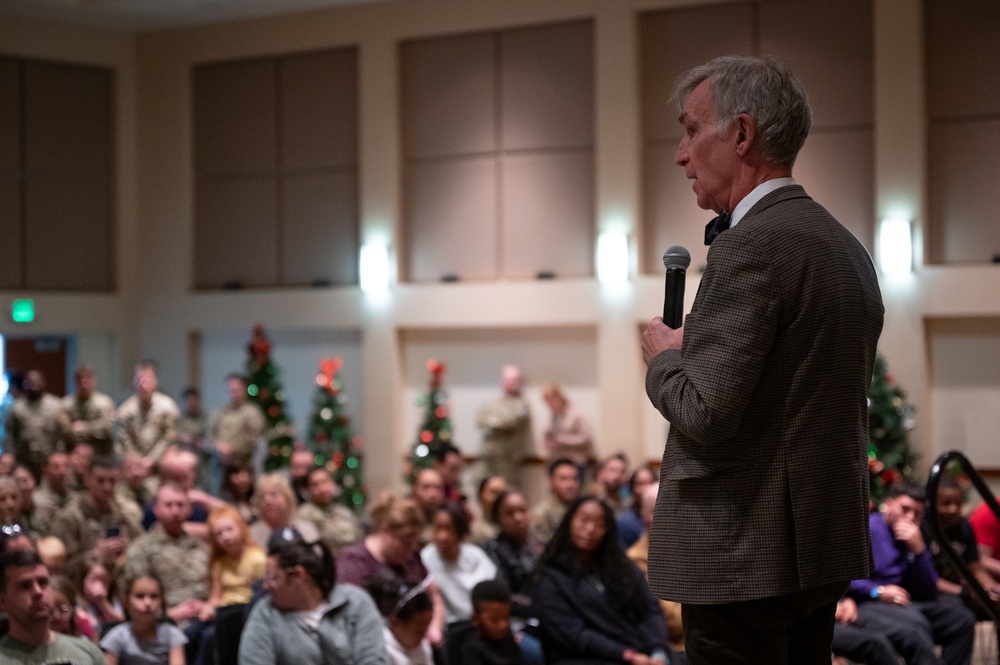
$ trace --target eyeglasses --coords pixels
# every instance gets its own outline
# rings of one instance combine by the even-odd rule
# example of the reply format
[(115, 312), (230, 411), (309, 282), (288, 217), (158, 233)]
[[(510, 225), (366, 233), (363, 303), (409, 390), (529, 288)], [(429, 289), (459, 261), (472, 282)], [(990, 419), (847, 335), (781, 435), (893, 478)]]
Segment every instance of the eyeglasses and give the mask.
[(54, 612), (60, 614), (67, 614), (71, 612), (72, 608), (69, 604), (62, 604), (54, 607), (53, 610)]
[(0, 532), (7, 536), (15, 536), (23, 534), (24, 532), (22, 528), (19, 524), (6, 524), (0, 527)]
[(265, 572), (263, 579), (264, 583), (270, 584), (275, 582), (279, 579), (282, 572), (289, 576), (297, 573), (297, 567), (288, 567), (278, 571)]

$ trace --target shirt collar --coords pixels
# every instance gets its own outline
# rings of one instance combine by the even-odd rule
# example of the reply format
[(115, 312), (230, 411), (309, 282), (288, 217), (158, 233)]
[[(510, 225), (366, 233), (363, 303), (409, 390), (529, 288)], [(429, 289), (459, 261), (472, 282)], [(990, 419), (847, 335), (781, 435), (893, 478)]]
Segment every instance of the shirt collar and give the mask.
[(794, 178), (790, 177), (781, 177), (763, 182), (755, 188), (740, 201), (731, 213), (730, 228), (735, 227), (752, 207), (766, 195), (780, 188), (787, 186), (796, 184)]

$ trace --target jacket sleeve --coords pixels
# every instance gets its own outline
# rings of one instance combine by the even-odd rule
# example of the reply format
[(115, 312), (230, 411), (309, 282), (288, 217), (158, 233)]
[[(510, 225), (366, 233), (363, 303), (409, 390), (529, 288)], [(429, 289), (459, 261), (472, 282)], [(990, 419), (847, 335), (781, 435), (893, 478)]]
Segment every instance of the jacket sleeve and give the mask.
[(356, 605), (353, 626), (353, 633), (351, 637), (354, 647), (353, 653), (355, 665), (385, 665), (387, 661), (387, 654), (382, 631), (382, 619), (371, 597), (365, 592), (359, 589), (350, 595), (350, 604)]
[(712, 243), (707, 267), (694, 306), (685, 323), (682, 350), (663, 350), (649, 365), (646, 378), (646, 391), (652, 403), (669, 422), (694, 441), (705, 444), (716, 444), (730, 439), (737, 433), (778, 331), (780, 308), (779, 284), (772, 273), (772, 264), (751, 237), (734, 233), (723, 233)]
[(272, 626), (265, 616), (270, 608), (270, 602), (263, 600), (256, 603), (250, 613), (240, 639), (238, 654), (238, 665), (277, 665), (278, 661), (274, 637), (271, 632)]
[[(650, 654), (657, 651), (669, 651), (666, 618), (659, 600), (654, 596), (644, 580), (642, 586), (642, 593), (646, 602), (647, 610), (639, 625), (639, 629), (644, 641), (640, 649), (643, 653)], [(638, 568), (634, 573), (639, 574)]]
[(543, 632), (570, 652), (615, 661), (621, 661), (623, 653), (630, 648), (635, 648), (639, 645), (626, 645), (613, 640), (589, 626), (575, 609), (581, 601), (567, 588), (563, 588), (550, 569), (542, 574), (537, 585), (532, 605), (532, 610), (538, 618)]

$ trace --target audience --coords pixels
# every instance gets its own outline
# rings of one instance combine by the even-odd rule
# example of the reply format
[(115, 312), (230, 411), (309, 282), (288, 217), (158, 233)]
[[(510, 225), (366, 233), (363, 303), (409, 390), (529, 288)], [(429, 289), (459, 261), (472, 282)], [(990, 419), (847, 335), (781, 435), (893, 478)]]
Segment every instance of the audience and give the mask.
[(461, 474), (463, 466), (463, 461), (460, 451), (453, 446), (444, 443), (433, 459), (433, 469), (439, 473), (443, 483), (443, 501), (464, 504), (466, 498), (461, 488)]
[(63, 511), (57, 514), (52, 527), (52, 534), (62, 540), (67, 550), (66, 572), (72, 578), (80, 578), (90, 562), (99, 561), (109, 570), (113, 570), (116, 564), (124, 555), (130, 543), (143, 532), (135, 517), (124, 512), (121, 505), (115, 497), (115, 488), (119, 474), (118, 462), (113, 458), (101, 456), (92, 458), (85, 477), (87, 491), (75, 497)]
[(546, 543), (550, 540), (563, 518), (570, 503), (576, 499), (580, 490), (580, 477), (576, 464), (568, 458), (558, 458), (548, 464), (549, 491), (545, 498), (532, 510), (531, 532), (538, 541)]
[(130, 579), (125, 586), (124, 596), (128, 621), (111, 628), (99, 643), (104, 651), (109, 665), (185, 665), (184, 650), (189, 638), (173, 623), (163, 621), (164, 593), (159, 579), (154, 574), (141, 574)]
[(191, 505), (186, 492), (176, 484), (168, 482), (159, 487), (153, 509), (158, 520), (152, 529), (128, 548), (119, 578), (120, 586), (125, 588), (130, 581), (143, 576), (152, 576), (162, 582), (162, 600), (167, 616), (183, 630), (187, 638), (186, 650), (188, 663), (195, 664), (202, 634), (212, 612), (207, 612), (209, 556), (206, 546), (183, 529), (191, 513)]
[(969, 521), (975, 534), (981, 560), (985, 569), (992, 574), (994, 578), (1000, 580), (1000, 522), (985, 501), (970, 514)]
[(628, 475), (628, 458), (622, 453), (617, 453), (602, 461), (597, 468), (595, 481), (591, 486), (591, 494), (603, 499), (612, 509), (616, 516), (622, 513), (627, 508), (629, 498), (627, 481)]
[(97, 391), (96, 375), (93, 366), (84, 364), (78, 367), (74, 374), (76, 392), (64, 397), (62, 401), (63, 407), (68, 416), (69, 426), (68, 437), (71, 447), (86, 443), (94, 453), (102, 455), (113, 455), (113, 434), (115, 415), (115, 404), (109, 396)]
[(319, 533), (311, 523), (294, 517), (297, 504), (295, 496), (286, 476), (279, 472), (271, 472), (260, 477), (257, 482), (254, 498), (259, 519), (251, 524), (250, 533), (257, 545), (262, 549), (266, 548), (272, 533), (277, 530), (287, 528), (294, 528), (306, 542), (314, 542), (319, 539)]
[(83, 602), (83, 608), (99, 635), (105, 627), (121, 622), (124, 618), (124, 612), (117, 594), (117, 589), (110, 571), (101, 563), (95, 561), (88, 566), (79, 585)]
[(479, 516), (472, 521), (470, 532), (470, 542), (481, 546), (499, 533), (499, 528), (493, 517), (493, 506), (497, 497), (508, 489), (506, 479), (497, 475), (486, 475), (481, 480), (477, 488), (477, 501), (479, 508)]
[(414, 477), (411, 493), (411, 498), (421, 510), (425, 523), (425, 528), (421, 535), (421, 545), (425, 545), (432, 541), (432, 522), (435, 511), (443, 504), (445, 495), (443, 478), (437, 470), (430, 468), (418, 470)]
[(69, 470), (69, 456), (63, 452), (56, 452), (49, 456), (42, 465), (42, 480), (32, 494), (34, 509), (32, 525), (40, 534), (46, 534), (50, 532), (55, 515), (67, 505), (72, 497), (67, 486), (67, 477)]
[(636, 542), (648, 527), (641, 515), (641, 497), (647, 486), (657, 483), (657, 474), (650, 468), (646, 466), (641, 466), (634, 471), (630, 477), (628, 484), (628, 489), (631, 500), (627, 509), (621, 512), (617, 518), (617, 525), (619, 532), (619, 538), (622, 548), (626, 550)]
[(216, 608), (232, 605), (249, 603), (253, 593), (252, 585), (263, 578), (266, 565), (266, 556), (263, 550), (257, 546), (250, 535), (248, 526), (236, 509), (230, 505), (212, 510), (208, 523), (210, 539), (209, 576), (210, 593), (208, 603), (199, 616), (206, 621), (212, 618)]
[(54, 632), (49, 623), (54, 604), (54, 595), (48, 571), (36, 553), (30, 549), (4, 553), (0, 558), (0, 611), (6, 612), (9, 623), (8, 633), (0, 639), (0, 662), (19, 663), (72, 663), (76, 665), (108, 665), (98, 646), (87, 640)]
[(53, 607), (49, 622), (52, 630), (56, 632), (75, 637), (83, 637), (92, 641), (96, 641), (97, 633), (87, 614), (77, 607), (77, 595), (76, 590), (71, 581), (66, 577), (53, 573), (50, 566), (46, 565), (51, 576), (50, 583), (53, 589)]
[(524, 665), (526, 661), (511, 629), (510, 620), (511, 600), (509, 591), (503, 583), (495, 580), (486, 580), (477, 584), (472, 590), (471, 599), (473, 610), (471, 621), (475, 629), (474, 633), (463, 645), (461, 652), (461, 661), (463, 665)]
[(359, 540), (363, 534), (360, 523), (353, 511), (337, 502), (338, 489), (330, 472), (326, 467), (315, 467), (308, 473), (307, 482), (309, 501), (298, 506), (296, 513), (298, 521), (311, 523), (322, 540), (336, 557), (343, 549)]
[(883, 633), (909, 664), (939, 662), (934, 651), (935, 642), (942, 645), (941, 660), (946, 665), (969, 665), (974, 639), (975, 615), (956, 597), (939, 597), (937, 586), (938, 576), (929, 550), (919, 530), (924, 510), (925, 493), (923, 489), (906, 481), (901, 481), (891, 487), (882, 512), (871, 513), (870, 524), (874, 568), (870, 579), (851, 581), (850, 594), (858, 605), (858, 624)]
[[(649, 529), (652, 522), (655, 505), (658, 496), (659, 488), (656, 483), (649, 483), (636, 498), (640, 510), (640, 514), (643, 524), (643, 531), (640, 537), (631, 547), (627, 549), (626, 554), (644, 574), (648, 576), (649, 546)], [(661, 599), (659, 602), (665, 618), (670, 649), (674, 652), (670, 665), (682, 665), (686, 664), (682, 618), (682, 609), (680, 603)]]
[(664, 665), (669, 662), (666, 628), (663, 614), (643, 575), (625, 555), (618, 544), (614, 515), (609, 505), (599, 498), (588, 496), (577, 500), (571, 505), (542, 556), (532, 607), (542, 629), (545, 658), (547, 663), (583, 661), (594, 663), (633, 663), (637, 665)]
[(424, 547), (420, 553), (421, 560), (436, 583), (444, 600), (447, 623), (469, 619), (472, 613), (470, 595), (473, 588), (480, 581), (492, 579), (496, 576), (496, 566), (481, 548), (464, 541), (469, 531), (469, 520), (464, 508), (456, 502), (442, 504), (434, 513), (432, 519), (432, 542)]
[(337, 573), (333, 556), (322, 543), (309, 544), (295, 541), (278, 546), (268, 553), (264, 583), (268, 596), (255, 604), (249, 616), (240, 641), (239, 658), (240, 665), (327, 665), (331, 663), (353, 663), (357, 665), (383, 665), (386, 657), (381, 618), (371, 597), (364, 591), (353, 586), (336, 582)]
[(384, 619), (383, 633), (389, 665), (433, 665), (434, 660), (431, 646), (425, 636), (433, 618), (433, 603), (427, 589), (429, 577), (423, 582), (414, 585), (406, 584), (399, 585), (394, 580), (384, 579), (375, 581), (367, 589), (374, 599)]
[[(961, 558), (994, 602), (1000, 601), (1000, 585), (991, 573), (982, 565), (973, 528), (967, 519), (962, 516), (964, 494), (955, 477), (949, 474), (940, 476), (936, 504), (941, 528), (955, 553)], [(970, 589), (964, 582), (957, 568), (936, 541), (932, 540), (926, 518), (921, 525), (921, 535), (931, 551), (939, 577), (937, 585), (940, 596), (960, 597), (983, 621), (989, 618), (978, 599), (971, 594)]]
[(248, 524), (254, 521), (257, 515), (253, 499), (255, 485), (252, 465), (233, 461), (224, 466), (219, 498), (236, 508), (242, 517)]
[[(376, 500), (370, 511), (370, 516), (373, 532), (354, 545), (344, 550), (337, 559), (337, 581), (366, 588), (382, 579), (394, 580), (396, 584), (419, 584), (427, 578), (428, 572), (419, 555), (419, 540), (425, 524), (422, 512), (415, 502), (409, 499), (401, 499), (389, 493), (383, 493)], [(444, 633), (445, 613), (444, 602), (436, 585), (431, 582), (427, 588), (434, 604), (434, 618), (427, 630), (426, 637), (433, 646), (441, 645)]]
[(484, 545), (484, 549), (497, 567), (496, 579), (505, 584), (511, 594), (513, 614), (519, 619), (517, 629), (523, 628), (525, 621), (530, 615), (529, 611), (537, 565), (543, 551), (543, 545), (529, 532), (529, 515), (525, 498), (518, 490), (504, 491), (495, 501), (493, 511), (500, 530), (499, 534)]
[[(332, 662), (350, 653), (354, 662), (425, 665), (447, 658), (462, 663), (622, 663), (684, 665), (680, 605), (654, 599), (643, 575), (649, 557), (648, 530), (658, 490), (655, 473), (643, 464), (630, 473), (624, 454), (611, 455), (598, 467), (593, 496), (580, 498), (581, 468), (565, 439), (553, 448), (547, 495), (530, 511), (524, 495), (499, 474), (483, 477), (477, 486), (478, 517), (473, 520), (461, 490), (462, 455), (447, 444), (433, 457), (433, 468), (417, 471), (408, 499), (385, 493), (371, 503), (368, 534), (355, 514), (337, 501), (341, 491), (328, 467), (316, 467), (314, 454), (297, 443), (287, 469), (254, 478), (253, 463), (259, 464), (259, 412), (247, 407), (245, 378), (228, 375), (231, 404), (216, 416), (211, 442), (219, 455), (199, 458), (156, 390), (155, 364), (143, 362), (136, 367), (136, 395), (121, 405), (115, 424), (113, 402), (97, 392), (92, 369), (82, 365), (76, 374), (76, 393), (60, 401), (64, 412), (49, 419), (66, 424), (48, 454), (29, 456), (41, 469), (41, 482), (6, 450), (0, 453), (0, 611), (10, 614), (11, 633), (0, 641), (0, 662), (94, 662), (95, 650), (77, 643), (111, 628), (102, 642), (108, 663), (214, 664), (216, 609), (221, 632), (233, 616), (246, 621), (238, 657), (243, 665)], [(902, 481), (870, 521), (875, 567), (868, 580), (855, 580), (837, 608), (832, 651), (835, 663), (968, 665), (973, 649), (975, 613), (987, 616), (922, 520), (924, 491)], [(944, 475), (939, 486), (937, 510), (948, 541), (996, 602), (1000, 527), (985, 505), (963, 519), (964, 494), (952, 476)], [(552, 393), (553, 427), (571, 428), (575, 415)], [(125, 474), (109, 451), (117, 430), (117, 453), (124, 453)], [(12, 575), (35, 590), (10, 587)], [(125, 613), (115, 594), (124, 585)], [(147, 510), (147, 534), (141, 528), (143, 505)], [(228, 461), (219, 477), (217, 458)]]

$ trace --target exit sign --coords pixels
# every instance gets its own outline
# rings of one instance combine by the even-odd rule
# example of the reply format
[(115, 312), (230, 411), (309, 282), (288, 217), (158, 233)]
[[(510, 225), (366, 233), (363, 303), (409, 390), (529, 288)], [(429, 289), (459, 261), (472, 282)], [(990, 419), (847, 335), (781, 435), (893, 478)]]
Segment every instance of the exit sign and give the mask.
[(29, 323), (34, 321), (35, 317), (35, 309), (33, 299), (19, 299), (13, 301), (11, 308), (11, 318), (14, 323)]

